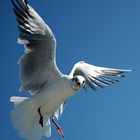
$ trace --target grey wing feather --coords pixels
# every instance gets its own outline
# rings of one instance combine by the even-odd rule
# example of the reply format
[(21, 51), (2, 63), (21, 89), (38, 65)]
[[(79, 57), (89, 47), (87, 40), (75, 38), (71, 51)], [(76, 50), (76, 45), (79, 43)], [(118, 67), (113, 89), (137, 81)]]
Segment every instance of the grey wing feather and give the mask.
[[(126, 72), (130, 72), (132, 70), (128, 70), (116, 69), (100, 67), (88, 64), (83, 61), (79, 61), (81, 62), (76, 63), (73, 68), (71, 72), (70, 71), (70, 76), (72, 77), (78, 75), (79, 75), (83, 76), (86, 80), (87, 85), (92, 89), (95, 91), (99, 88), (104, 88), (105, 86), (109, 86), (109, 85), (114, 83), (119, 82), (119, 77), (124, 77), (126, 73)], [(85, 91), (85, 86), (84, 89)]]
[(25, 53), (21, 58), (19, 61), (20, 67), (21, 91), (30, 91), (32, 92), (40, 90), (44, 85), (48, 85), (56, 79), (60, 74), (60, 73), (56, 65), (55, 57), (56, 49), (56, 41), (54, 36), (51, 30), (48, 26), (29, 4), (28, 4), (26, 0), (11, 0), (14, 8), (14, 10), (16, 17), (18, 23), (19, 33), (18, 43), (24, 45), (25, 47)]

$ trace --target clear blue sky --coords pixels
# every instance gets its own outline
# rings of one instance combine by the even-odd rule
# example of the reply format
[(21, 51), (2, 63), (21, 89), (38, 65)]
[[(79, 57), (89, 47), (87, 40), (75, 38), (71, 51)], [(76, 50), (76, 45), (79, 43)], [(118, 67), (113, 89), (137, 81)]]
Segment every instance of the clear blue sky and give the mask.
[[(62, 116), (59, 123), (62, 127), (67, 140), (140, 140), (140, 62), (140, 0), (41, 0), (37, 1), (33, 0), (28, 0), (29, 2), (50, 26), (56, 37), (58, 46), (57, 47), (57, 63), (61, 71), (68, 74), (74, 63), (80, 60), (84, 60), (89, 63), (101, 66), (129, 69), (135, 69), (135, 72), (130, 73), (117, 84), (100, 90), (95, 93), (89, 89), (89, 94), (85, 94), (82, 90), (78, 95), (70, 99)], [(9, 98), (14, 95), (23, 95), (18, 92), (19, 88), (18, 66), (17, 62), (20, 56), (23, 52), (23, 47), (16, 43), (18, 35), (17, 25), (10, 1), (6, 0), (0, 0), (0, 47), (1, 48), (0, 55), (0, 88), (1, 92), (0, 105), (0, 134), (1, 140), (22, 140), (12, 126), (10, 120), (9, 113), (13, 106), (9, 101)], [(54, 127), (52, 128), (52, 136), (49, 140), (58, 140), (62, 139), (57, 133)]]

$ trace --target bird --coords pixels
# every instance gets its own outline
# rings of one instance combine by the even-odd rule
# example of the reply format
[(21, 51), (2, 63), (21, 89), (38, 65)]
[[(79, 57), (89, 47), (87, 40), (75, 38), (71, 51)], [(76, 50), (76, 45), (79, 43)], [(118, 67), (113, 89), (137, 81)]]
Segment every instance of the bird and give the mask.
[(51, 126), (53, 123), (57, 130), (57, 131), (60, 136), (65, 137), (61, 127), (57, 122), (64, 110), (64, 107), (69, 98), (75, 95), (82, 89), (86, 92), (88, 87), (95, 91), (106, 86), (119, 82), (120, 78), (125, 76), (129, 72), (133, 70), (128, 70), (102, 67), (89, 64), (84, 61), (80, 61), (75, 64), (69, 74), (63, 74), (57, 66), (56, 61), (56, 39), (51, 29), (50, 28), (26, 0), (11, 0), (18, 25), (19, 33), (18, 39), (18, 43), (24, 46), (24, 53), (21, 57), (18, 63), (19, 65), (20, 81), (21, 85), (20, 90), (22, 92), (27, 92), (32, 96), (28, 97), (12, 96), (9, 100), (15, 105), (14, 109), (10, 113), (11, 119), (13, 126), (18, 132), (21, 137), (27, 140), (41, 140), (43, 136), (50, 137), (51, 135)]

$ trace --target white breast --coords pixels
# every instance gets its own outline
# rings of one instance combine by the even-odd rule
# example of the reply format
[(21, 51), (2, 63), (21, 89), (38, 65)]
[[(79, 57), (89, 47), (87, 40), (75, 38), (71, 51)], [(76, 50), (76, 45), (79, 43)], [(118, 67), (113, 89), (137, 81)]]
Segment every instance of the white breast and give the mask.
[(49, 116), (53, 115), (56, 110), (61, 104), (63, 102), (69, 98), (69, 97), (73, 95), (75, 91), (73, 89), (72, 91), (71, 84), (71, 79), (70, 79), (67, 77), (62, 77), (62, 78), (58, 80), (50, 86), (46, 88), (42, 89), (44, 90), (39, 93), (39, 94), (35, 96), (35, 101), (38, 105), (39, 106), (42, 108), (42, 114)]

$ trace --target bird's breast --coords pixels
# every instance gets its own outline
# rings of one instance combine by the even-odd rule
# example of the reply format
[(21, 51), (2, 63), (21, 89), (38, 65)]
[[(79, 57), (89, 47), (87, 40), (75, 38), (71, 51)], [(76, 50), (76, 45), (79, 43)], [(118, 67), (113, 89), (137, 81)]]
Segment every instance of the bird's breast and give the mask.
[(71, 96), (72, 96), (74, 91), (72, 90), (70, 82), (65, 80), (60, 80), (54, 83), (50, 86), (46, 88), (43, 89), (36, 97), (36, 102), (38, 102), (38, 107), (39, 105), (42, 109), (42, 113), (46, 115), (47, 114), (49, 116), (53, 115), (57, 109), (61, 104), (63, 102), (69, 98)]

